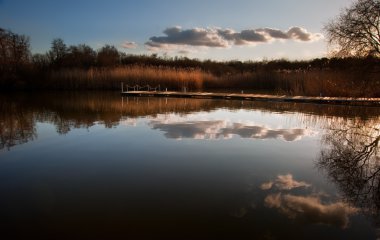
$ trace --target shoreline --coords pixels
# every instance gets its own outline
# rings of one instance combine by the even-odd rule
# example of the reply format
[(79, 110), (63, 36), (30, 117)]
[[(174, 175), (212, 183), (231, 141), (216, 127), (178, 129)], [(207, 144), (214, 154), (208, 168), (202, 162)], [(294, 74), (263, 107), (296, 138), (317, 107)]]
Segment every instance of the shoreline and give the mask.
[(122, 91), (121, 95), (127, 96), (148, 97), (162, 97), (185, 98), (191, 98), (214, 99), (239, 100), (254, 101), (267, 101), (288, 102), (305, 103), (328, 104), (350, 105), (359, 106), (373, 106), (380, 107), (380, 98), (369, 98), (335, 97), (321, 97), (299, 96), (277, 95), (261, 94), (227, 93), (203, 92), (186, 92), (164, 91)]

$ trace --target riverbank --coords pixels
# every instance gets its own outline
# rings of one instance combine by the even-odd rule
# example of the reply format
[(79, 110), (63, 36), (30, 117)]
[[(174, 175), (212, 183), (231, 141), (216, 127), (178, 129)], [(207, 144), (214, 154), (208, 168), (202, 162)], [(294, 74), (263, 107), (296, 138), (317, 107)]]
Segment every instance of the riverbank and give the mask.
[[(119, 90), (121, 81), (129, 85), (142, 85), (159, 86), (170, 91), (180, 91), (185, 88), (191, 91), (226, 91), (268, 93), (279, 95), (302, 96), (357, 97), (380, 97), (380, 58), (374, 56), (337, 58), (319, 58), (307, 60), (296, 60), (278, 59), (255, 61), (251, 60), (245, 61), (235, 60), (223, 61), (192, 59), (185, 57), (173, 57), (153, 55), (136, 55), (121, 53), (115, 46), (106, 45), (96, 51), (89, 46), (82, 44), (67, 47), (62, 39), (53, 39), (51, 50), (43, 54), (31, 54), (27, 37), (4, 30), (2, 31), (4, 50), (0, 55), (0, 91), (23, 90), (29, 91), (38, 90), (79, 91), (96, 90)], [(13, 48), (16, 43), (20, 51), (7, 50)]]
[(327, 104), (340, 104), (344, 105), (365, 106), (380, 106), (380, 98), (358, 98), (336, 97), (317, 97), (297, 96), (277, 95), (257, 94), (231, 93), (222, 93), (200, 92), (185, 92), (151, 91), (122, 91), (121, 94), (127, 96), (152, 97), (192, 98), (211, 99), (221, 99), (255, 101), (265, 101), (288, 102), (308, 103)]
[(60, 91), (85, 90), (120, 90), (121, 83), (131, 86), (135, 85), (156, 87), (158, 86), (169, 91), (180, 91), (185, 88), (189, 91), (222, 92), (241, 92), (268, 93), (278, 95), (301, 96), (358, 97), (380, 97), (380, 72), (369, 72), (362, 69), (357, 71), (340, 69), (324, 69), (278, 70), (259, 69), (248, 71), (236, 72), (223, 71), (220, 73), (208, 71), (198, 68), (181, 68), (162, 66), (150, 66), (130, 65), (117, 67), (84, 69), (76, 68), (55, 69), (38, 72), (38, 74), (28, 74), (19, 80), (0, 81), (1, 90), (56, 90)]

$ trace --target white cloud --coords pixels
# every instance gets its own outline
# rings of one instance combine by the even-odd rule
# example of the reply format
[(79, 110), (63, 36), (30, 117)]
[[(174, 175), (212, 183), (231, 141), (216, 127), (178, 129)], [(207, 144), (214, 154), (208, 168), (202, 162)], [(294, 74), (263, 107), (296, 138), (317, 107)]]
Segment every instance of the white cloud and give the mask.
[(195, 46), (218, 47), (228, 47), (228, 41), (222, 38), (215, 29), (207, 28), (196, 28), (183, 30), (181, 27), (176, 26), (176, 27), (167, 28), (163, 33), (167, 36), (163, 36), (157, 37), (155, 36), (150, 38), (150, 40), (145, 44), (150, 48), (154, 48), (169, 47), (166, 45), (184, 45)]
[(266, 139), (274, 139), (281, 138), (287, 141), (293, 141), (301, 139), (304, 136), (312, 135), (313, 133), (312, 131), (305, 129), (272, 129), (260, 126), (249, 126), (239, 123), (234, 123), (232, 127), (226, 128), (222, 130), (222, 134), (227, 135), (232, 135), (230, 134), (238, 135), (243, 138)]
[(121, 47), (128, 49), (134, 49), (138, 47), (138, 44), (134, 42), (126, 41), (124, 41), (121, 45)]
[(323, 38), (323, 35), (319, 33), (309, 33), (306, 29), (298, 27), (294, 27), (288, 30), (287, 34), (291, 39), (302, 41), (314, 41)]
[(299, 219), (305, 222), (320, 224), (332, 225), (343, 228), (347, 227), (349, 222), (349, 216), (354, 214), (358, 212), (358, 209), (352, 207), (345, 203), (340, 201), (333, 203), (322, 203), (318, 197), (312, 196), (297, 196), (289, 194), (283, 195), (280, 193), (275, 194), (271, 194), (266, 197), (264, 201), (265, 206), (278, 209), (281, 213), (292, 219)]
[(119, 121), (120, 125), (127, 126), (133, 126), (133, 127), (137, 126), (137, 119), (133, 118), (126, 118)]
[(149, 122), (153, 129), (158, 129), (165, 132), (165, 136), (169, 138), (180, 139), (184, 138), (203, 139), (230, 139), (234, 135), (240, 136), (241, 138), (262, 139), (283, 139), (286, 141), (293, 141), (301, 139), (304, 136), (308, 136), (315, 133), (306, 129), (272, 129), (262, 126), (256, 126), (246, 125), (242, 123), (233, 123), (222, 120), (205, 120), (201, 121), (197, 120), (191, 121), (183, 121), (171, 122), (156, 120)]
[(184, 138), (201, 139), (216, 139), (220, 137), (219, 130), (226, 126), (226, 122), (221, 120), (215, 121), (192, 121), (169, 123), (164, 123), (157, 121), (153, 121), (150, 123), (154, 129), (158, 129), (165, 132), (165, 136), (169, 138), (180, 139)]
[(178, 54), (183, 55), (187, 55), (191, 52), (188, 50), (180, 50), (179, 49)]
[(277, 177), (274, 181), (270, 181), (262, 184), (261, 187), (262, 190), (268, 190), (272, 188), (274, 186), (280, 190), (289, 190), (300, 187), (309, 187), (312, 185), (302, 181), (296, 181), (291, 174), (287, 174), (285, 175), (278, 175)]
[(272, 181), (270, 181), (268, 182), (264, 183), (259, 187), (263, 190), (267, 190), (271, 189), (274, 183)]
[(172, 46), (195, 46), (227, 48), (233, 45), (254, 45), (258, 43), (267, 43), (276, 40), (291, 40), (307, 42), (318, 40), (323, 37), (321, 33), (309, 33), (306, 29), (299, 27), (293, 27), (286, 31), (281, 31), (283, 30), (269, 28), (247, 29), (238, 32), (232, 29), (210, 28), (201, 28), (183, 29), (178, 26), (174, 27), (168, 28), (163, 32), (166, 36), (153, 36), (144, 44), (150, 49), (156, 49), (169, 48)]

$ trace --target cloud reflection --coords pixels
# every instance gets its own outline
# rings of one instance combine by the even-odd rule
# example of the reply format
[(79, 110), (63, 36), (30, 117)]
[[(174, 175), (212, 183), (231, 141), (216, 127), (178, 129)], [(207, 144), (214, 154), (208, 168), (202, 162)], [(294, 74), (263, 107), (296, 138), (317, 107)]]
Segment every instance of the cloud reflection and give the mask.
[(165, 132), (165, 136), (168, 138), (179, 139), (185, 138), (200, 139), (229, 139), (234, 135), (242, 137), (240, 138), (263, 139), (282, 139), (286, 141), (292, 141), (299, 140), (303, 137), (313, 135), (312, 131), (305, 129), (271, 129), (267, 127), (246, 125), (242, 123), (228, 123), (227, 121), (219, 120), (195, 121), (171, 122), (165, 122), (157, 120), (159, 121), (151, 121), (150, 124), (153, 129), (157, 129)]
[(125, 126), (133, 126), (133, 127), (137, 126), (137, 119), (133, 118), (124, 118), (120, 120), (119, 124)]
[(291, 174), (286, 174), (288, 175), (278, 175), (276, 179), (277, 180), (267, 182), (262, 184), (260, 188), (263, 190), (268, 190), (272, 188), (274, 186), (281, 190), (290, 190), (294, 188), (303, 187), (309, 187), (312, 185), (302, 181), (296, 181)]
[(238, 135), (243, 138), (267, 139), (274, 139), (281, 138), (287, 141), (293, 141), (301, 139), (304, 135), (309, 135), (310, 131), (303, 129), (272, 129), (260, 126), (247, 126), (243, 124), (239, 123), (234, 123), (231, 127), (223, 129), (222, 132), (224, 136), (233, 134)]
[(201, 139), (216, 139), (221, 137), (220, 130), (221, 129), (226, 126), (226, 122), (221, 120), (217, 121), (194, 121), (171, 123), (165, 123), (153, 121), (151, 123), (153, 129), (158, 129), (165, 132), (165, 136), (168, 138), (180, 139), (184, 138)]
[(268, 195), (264, 200), (265, 206), (278, 209), (281, 213), (292, 219), (297, 219), (313, 223), (330, 225), (345, 228), (348, 226), (349, 220), (349, 216), (354, 214), (358, 212), (358, 209), (352, 207), (345, 203), (340, 201), (333, 203), (322, 203), (319, 197), (311, 196), (297, 196), (289, 194), (283, 195), (280, 193)]

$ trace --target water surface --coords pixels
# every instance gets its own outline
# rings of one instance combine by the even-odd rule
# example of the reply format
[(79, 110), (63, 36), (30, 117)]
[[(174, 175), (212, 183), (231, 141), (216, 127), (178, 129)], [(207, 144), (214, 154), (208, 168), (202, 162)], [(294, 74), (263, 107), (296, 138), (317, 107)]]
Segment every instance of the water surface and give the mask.
[(378, 236), (380, 199), (379, 195), (380, 169), (379, 145), (380, 133), (380, 108), (372, 108), (325, 105), (195, 99), (123, 98), (117, 93), (43, 93), (37, 94), (13, 94), (0, 97), (0, 198), (1, 232), (5, 239), (36, 236), (42, 239), (74, 238), (103, 239), (117, 238), (214, 239), (220, 238), (237, 239), (281, 239), (286, 238), (323, 239), (374, 239)]

